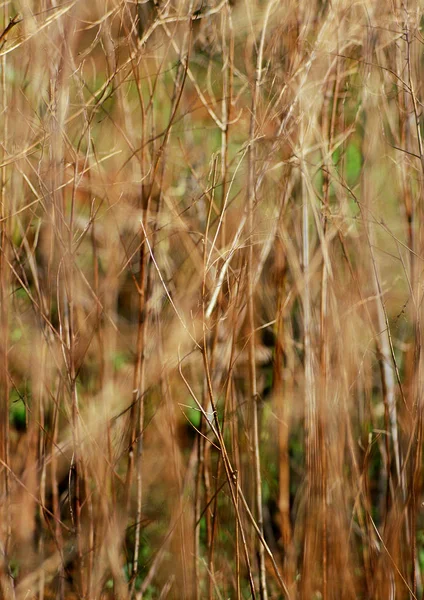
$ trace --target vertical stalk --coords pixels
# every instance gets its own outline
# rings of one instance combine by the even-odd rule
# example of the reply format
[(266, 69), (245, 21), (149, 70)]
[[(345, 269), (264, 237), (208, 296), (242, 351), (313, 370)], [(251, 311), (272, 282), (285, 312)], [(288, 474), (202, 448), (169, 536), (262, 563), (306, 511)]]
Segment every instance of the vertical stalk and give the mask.
[(73, 246), (74, 226), (76, 195), (76, 186), (78, 165), (76, 160), (74, 170), (74, 184), (72, 194), (70, 210), (65, 276), (66, 298), (68, 360), (67, 366), (70, 390), (71, 403), (73, 450), (73, 459), (75, 467), (74, 477), (75, 481), (74, 486), (75, 494), (74, 499), (70, 496), (70, 503), (74, 503), (75, 525), (80, 583), (80, 592), (83, 598), (86, 594), (85, 557), (81, 517), (83, 498), (84, 475), (83, 456), (81, 448), (80, 418), (78, 393), (76, 383), (77, 376), (76, 359), (76, 321), (75, 298), (75, 270)]
[(302, 259), (303, 281), (303, 295), (302, 299), (303, 309), (304, 370), (305, 420), (306, 439), (305, 443), (307, 483), (307, 513), (305, 517), (304, 552), (303, 568), (305, 572), (303, 587), (305, 594), (309, 594), (311, 587), (311, 576), (306, 576), (306, 570), (310, 568), (313, 573), (313, 567), (310, 561), (314, 562), (313, 549), (313, 533), (312, 528), (316, 528), (312, 512), (317, 509), (314, 505), (315, 493), (315, 478), (317, 473), (315, 464), (317, 439), (316, 432), (316, 409), (315, 384), (313, 374), (311, 339), (311, 313), (309, 251), (309, 204), (308, 191), (304, 179), (305, 175), (302, 174)]
[[(247, 262), (247, 314), (249, 333), (248, 357), (249, 363), (249, 375), (252, 417), (252, 424), (255, 482), (255, 491), (257, 523), (260, 532), (263, 537), (262, 479), (261, 474), (259, 421), (260, 399), (257, 391), (255, 326), (254, 305), (254, 270), (253, 243), (251, 242), (248, 249)], [(249, 137), (250, 141), (248, 155), (249, 180), (248, 185), (248, 219), (247, 219), (249, 235), (253, 235), (254, 227), (255, 187), (255, 138), (257, 126), (257, 114), (260, 88), (262, 81), (264, 47), (268, 22), (276, 0), (270, 0), (265, 11), (257, 57), (254, 87), (252, 101)], [(262, 544), (258, 541), (257, 546), (259, 561), (259, 583), (261, 600), (267, 600), (268, 596), (266, 579), (265, 552)]]
[[(131, 597), (134, 593), (138, 570), (138, 559), (140, 547), (141, 533), (142, 478), (141, 464), (143, 445), (144, 398), (145, 355), (146, 315), (146, 294), (145, 275), (147, 264), (148, 254), (145, 249), (145, 241), (144, 236), (147, 229), (147, 224), (150, 201), (150, 193), (144, 215), (144, 225), (140, 229), (139, 273), (138, 286), (138, 321), (136, 351), (136, 358), (133, 375), (133, 404), (131, 412), (135, 418), (135, 425), (132, 431), (130, 455), (131, 464), (127, 474), (127, 505), (129, 509), (130, 495), (130, 485), (132, 473), (132, 465), (134, 460), (136, 467), (137, 499), (135, 538), (133, 556), (132, 574)], [(132, 456), (135, 451), (136, 457)]]
[[(328, 558), (327, 535), (328, 524), (327, 505), (327, 491), (328, 487), (327, 474), (327, 451), (326, 444), (328, 388), (328, 342), (327, 338), (328, 320), (328, 267), (325, 258), (328, 254), (328, 245), (323, 251), (321, 279), (320, 344), (320, 399), (318, 425), (318, 437), (320, 449), (322, 475), (321, 479), (322, 499), (322, 552), (323, 574), (322, 594), (323, 600), (328, 600)], [(333, 89), (333, 93), (330, 92), (330, 84), (326, 85), (326, 92), (323, 106), (322, 135), (324, 143), (328, 138), (328, 146), (324, 147), (325, 158), (323, 163), (329, 162), (323, 172), (323, 206), (322, 229), (322, 243), (327, 245), (327, 237), (328, 217), (330, 209), (329, 202), (330, 178), (330, 166), (332, 158), (334, 133), (335, 129), (340, 81), (340, 63), (338, 59), (336, 67), (336, 78)], [(332, 100), (331, 117), (329, 118), (331, 98)]]
[[(423, 432), (423, 404), (422, 395), (423, 371), (422, 333), (421, 329), (422, 317), (422, 303), (423, 295), (421, 282), (422, 278), (421, 272), (411, 271), (412, 291), (416, 293), (415, 305), (416, 311), (414, 326), (415, 330), (414, 359), (416, 371), (415, 378), (414, 399), (412, 409), (413, 458), (411, 462), (410, 473), (411, 500), (409, 510), (412, 574), (412, 592), (417, 595), (419, 571), (417, 567), (418, 559), (416, 529), (418, 504), (422, 485), (421, 469)], [(408, 81), (414, 115), (419, 159), (421, 168), (421, 178), (424, 178), (424, 152), (422, 134), (422, 116), (418, 106), (423, 98), (417, 98), (416, 85), (413, 77), (411, 47), (416, 36), (415, 31), (410, 32), (409, 15), (407, 14), (404, 30), (404, 37), (406, 44), (406, 57)], [(413, 206), (413, 218), (417, 224), (418, 234), (416, 242), (416, 248), (412, 248), (411, 256), (414, 251), (421, 257), (424, 245), (423, 227), (424, 217), (424, 184), (421, 180), (420, 193), (420, 201)], [(413, 261), (411, 267), (412, 268), (416, 265)], [(416, 61), (417, 67), (421, 63)], [(418, 29), (418, 23), (414, 26)]]
[[(8, 352), (9, 340), (9, 288), (10, 272), (7, 265), (8, 261), (8, 230), (9, 223), (7, 205), (7, 167), (2, 167), (0, 178), (0, 336), (0, 457), (5, 465), (9, 465), (9, 401), (10, 393)], [(8, 564), (8, 556), (10, 548), (11, 531), (10, 490), (9, 469), (2, 467), (0, 471), (0, 492), (4, 499), (1, 515), (5, 525), (1, 535), (0, 544), (0, 588), (6, 598), (14, 598), (15, 594), (13, 581)], [(0, 154), (0, 159), (3, 164), (6, 155), (5, 146), (7, 147), (9, 134), (8, 103), (8, 90), (6, 78), (7, 57), (5, 53), (1, 58), (2, 115), (3, 121), (2, 140), (4, 140)], [(3, 10), (2, 27), (4, 31), (8, 24), (8, 5), (4, 5)]]

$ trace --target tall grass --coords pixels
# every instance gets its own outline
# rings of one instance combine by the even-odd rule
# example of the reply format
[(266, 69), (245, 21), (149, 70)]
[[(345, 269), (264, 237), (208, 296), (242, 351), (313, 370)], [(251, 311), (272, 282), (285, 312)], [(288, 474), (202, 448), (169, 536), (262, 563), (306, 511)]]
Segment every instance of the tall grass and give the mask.
[(127, 598), (224, 599), (406, 599), (423, 598), (424, 528), (422, 513), (423, 376), (422, 329), (424, 230), (423, 69), (422, 2), (230, 0), (91, 0), (4, 0), (0, 10), (1, 103), (0, 120), (0, 596), (6, 599)]

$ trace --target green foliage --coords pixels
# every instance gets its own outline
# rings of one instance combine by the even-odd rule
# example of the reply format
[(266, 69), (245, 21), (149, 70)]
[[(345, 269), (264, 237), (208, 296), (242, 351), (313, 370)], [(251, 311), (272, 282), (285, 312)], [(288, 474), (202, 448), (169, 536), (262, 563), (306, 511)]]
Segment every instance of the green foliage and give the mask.
[(18, 397), (17, 391), (13, 390), (11, 394), (12, 401), (10, 405), (9, 416), (11, 423), (15, 428), (16, 430), (21, 431), (26, 429), (26, 424), (27, 414), (26, 407), (22, 399)]
[(116, 371), (119, 371), (126, 366), (132, 363), (132, 362), (131, 358), (127, 352), (122, 351), (118, 351), (114, 354), (113, 359), (113, 366)]
[(187, 400), (186, 404), (183, 408), (184, 413), (191, 424), (198, 429), (200, 428), (202, 418), (203, 418), (202, 414), (200, 410), (197, 406), (191, 396)]
[(358, 146), (353, 139), (351, 140), (347, 147), (345, 155), (346, 171), (346, 177), (348, 185), (352, 188), (357, 183), (360, 176), (362, 164), (362, 154)]

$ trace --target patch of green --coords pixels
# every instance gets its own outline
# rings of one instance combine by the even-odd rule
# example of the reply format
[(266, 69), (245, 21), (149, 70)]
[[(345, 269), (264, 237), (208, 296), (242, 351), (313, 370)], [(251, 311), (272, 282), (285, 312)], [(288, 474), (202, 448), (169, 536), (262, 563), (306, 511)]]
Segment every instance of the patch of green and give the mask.
[(354, 198), (349, 194), (347, 198), (349, 209), (350, 215), (354, 218), (358, 216), (360, 212), (358, 204)]
[[(124, 573), (126, 581), (129, 582), (132, 580), (132, 575), (133, 563), (131, 562), (127, 562), (124, 566)], [(139, 571), (136, 577), (135, 584), (135, 590), (138, 591), (140, 590), (143, 580), (141, 573)]]
[(28, 296), (27, 292), (26, 291), (23, 287), (20, 287), (15, 289), (14, 294), (17, 299), (23, 300), (27, 300)]
[(17, 560), (13, 559), (12, 558), (9, 562), (10, 573), (13, 579), (17, 578), (19, 576), (20, 570), (20, 566)]
[[(147, 536), (143, 535), (142, 536), (141, 544), (138, 559), (138, 570), (135, 582), (135, 590), (140, 591), (143, 580), (148, 570), (149, 562), (152, 556), (152, 546)], [(126, 580), (128, 581), (132, 580), (133, 574), (132, 572), (133, 568), (133, 564), (131, 561), (127, 561), (123, 567)], [(152, 598), (155, 596), (147, 595), (143, 595), (144, 598)], [(153, 592), (153, 588), (152, 586), (151, 592)]]
[(26, 407), (24, 401), (20, 397), (16, 390), (12, 390), (11, 395), (11, 402), (9, 412), (9, 418), (11, 423), (16, 430), (20, 431), (24, 431), (26, 428)]
[(316, 171), (314, 176), (313, 177), (312, 182), (315, 190), (318, 195), (322, 194), (323, 185), (324, 181), (324, 177), (322, 169), (321, 168)]
[(418, 559), (421, 573), (422, 572), (424, 572), (424, 530), (419, 530), (417, 533), (417, 543), (419, 547), (418, 552)]
[(155, 600), (158, 596), (159, 591), (155, 586), (151, 585), (149, 585), (146, 589), (143, 594), (143, 599), (148, 600)]
[(206, 543), (207, 535), (207, 530), (206, 517), (202, 516), (199, 523), (198, 528), (199, 526), (199, 534), (200, 542), (204, 544)]
[(420, 571), (423, 572), (424, 570), (424, 548), (420, 548), (419, 550), (418, 557), (420, 567)]
[(304, 447), (304, 433), (300, 427), (292, 430), (289, 439), (289, 451), (290, 473), (290, 495), (294, 497), (299, 488), (303, 479), (304, 465), (305, 454)]
[(96, 105), (97, 118), (97, 122), (102, 122), (106, 117), (111, 115), (116, 102), (115, 99), (115, 91), (113, 86), (109, 85), (100, 96), (100, 97)]
[(345, 159), (346, 177), (348, 185), (352, 187), (357, 183), (360, 176), (362, 165), (362, 155), (360, 150), (358, 146), (355, 142), (351, 141), (347, 147), (345, 155)]
[(268, 398), (271, 393), (272, 393), (273, 383), (273, 366), (271, 363), (270, 365), (266, 365), (262, 370), (265, 376), (265, 380), (263, 388), (262, 397), (263, 399)]
[(119, 371), (124, 367), (131, 363), (131, 358), (127, 353), (119, 351), (117, 351), (114, 355), (112, 359), (114, 370), (118, 372)]
[[(193, 128), (191, 129), (193, 137), (193, 144), (197, 149), (204, 148), (205, 156), (208, 155), (209, 156), (219, 151), (221, 146), (221, 131), (215, 126), (210, 127), (206, 126)], [(207, 140), (207, 147), (205, 147), (205, 140)]]
[[(332, 160), (335, 167), (340, 171), (342, 167), (344, 170), (344, 177), (350, 188), (354, 187), (358, 182), (361, 173), (362, 165), (362, 155), (358, 140), (350, 140), (345, 148), (340, 147), (335, 150), (332, 155)], [(330, 182), (330, 195), (334, 195), (335, 189), (331, 181)], [(322, 184), (322, 173), (316, 175), (316, 180)]]
[(16, 343), (16, 342), (20, 341), (23, 335), (23, 331), (21, 327), (17, 326), (18, 327), (13, 328), (10, 335), (10, 339), (12, 343)]
[(185, 409), (185, 413), (191, 424), (198, 429), (200, 427), (201, 421), (202, 416), (200, 410), (196, 407), (190, 407)]
[(113, 581), (112, 579), (108, 579), (105, 584), (105, 586), (104, 586), (106, 590), (112, 590), (114, 585)]
[(263, 480), (262, 489), (262, 495), (263, 503), (266, 504), (268, 503), (271, 497), (270, 486), (268, 481), (267, 480)]

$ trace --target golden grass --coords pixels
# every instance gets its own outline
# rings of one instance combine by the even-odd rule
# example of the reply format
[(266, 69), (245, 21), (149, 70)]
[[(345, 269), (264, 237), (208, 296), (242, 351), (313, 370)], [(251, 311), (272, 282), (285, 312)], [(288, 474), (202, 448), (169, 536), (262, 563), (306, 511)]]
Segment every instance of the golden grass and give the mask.
[(0, 13), (1, 103), (0, 196), (0, 595), (6, 599), (121, 598), (400, 599), (423, 598), (424, 532), (422, 516), (422, 347), (424, 160), (421, 125), (423, 50), (421, 3), (257, 0), (91, 1), (20, 0), (3, 2)]

